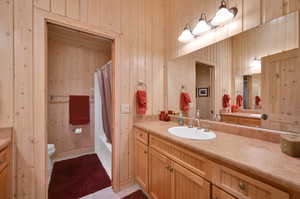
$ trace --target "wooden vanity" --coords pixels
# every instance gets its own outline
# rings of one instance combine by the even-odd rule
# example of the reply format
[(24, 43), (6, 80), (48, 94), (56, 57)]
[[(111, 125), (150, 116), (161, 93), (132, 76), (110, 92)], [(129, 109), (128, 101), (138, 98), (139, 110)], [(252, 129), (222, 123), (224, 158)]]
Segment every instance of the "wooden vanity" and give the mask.
[(9, 135), (8, 134), (9, 129), (3, 129), (5, 130), (0, 129), (0, 199), (7, 199), (12, 198), (11, 195), (11, 184), (12, 186), (11, 177), (11, 139), (8, 137), (1, 137), (5, 134)]
[[(210, 144), (215, 145), (222, 142), (219, 140), (225, 137), (224, 133), (218, 133), (216, 139), (220, 139), (210, 143), (210, 141), (184, 141), (169, 134), (165, 131), (170, 127), (176, 125), (158, 122), (141, 122), (135, 125), (135, 177), (136, 181), (143, 189), (147, 193), (154, 199), (252, 199), (298, 199), (300, 190), (299, 187), (295, 188), (295, 193), (293, 193), (285, 186), (279, 185), (277, 181), (273, 183), (272, 177), (265, 179), (257, 168), (247, 170), (248, 166), (244, 165), (232, 164), (225, 159), (228, 157), (218, 158), (218, 151), (215, 155), (210, 149), (217, 147), (226, 154), (221, 145), (217, 146), (206, 147)], [(225, 143), (231, 139), (239, 139), (238, 136), (228, 134), (229, 138), (224, 140)], [(300, 160), (294, 160), (292, 164), (296, 162), (295, 168), (300, 168)], [(243, 138), (242, 142), (250, 142), (254, 139)], [(208, 149), (205, 151), (200, 151), (201, 146)], [(244, 162), (248, 157), (240, 157)], [(230, 149), (227, 153), (231, 153), (235, 149)], [(287, 186), (286, 181), (280, 181)], [(266, 164), (266, 169), (271, 168)], [(264, 143), (257, 141), (259, 145)], [(154, 127), (155, 124), (161, 127)], [(274, 179), (278, 176), (273, 175)]]
[(229, 123), (242, 125), (254, 127), (261, 127), (261, 121), (260, 114), (244, 113), (236, 112), (238, 113), (221, 113), (221, 121), (224, 122)]

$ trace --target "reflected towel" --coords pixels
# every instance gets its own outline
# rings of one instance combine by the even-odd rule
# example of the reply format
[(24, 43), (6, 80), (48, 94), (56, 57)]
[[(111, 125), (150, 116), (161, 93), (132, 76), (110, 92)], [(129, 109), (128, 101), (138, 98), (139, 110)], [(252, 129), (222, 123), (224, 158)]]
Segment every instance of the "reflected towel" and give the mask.
[(191, 98), (188, 93), (184, 92), (182, 92), (180, 96), (180, 108), (184, 113), (185, 111), (185, 113), (189, 111), (189, 105), (191, 102)]

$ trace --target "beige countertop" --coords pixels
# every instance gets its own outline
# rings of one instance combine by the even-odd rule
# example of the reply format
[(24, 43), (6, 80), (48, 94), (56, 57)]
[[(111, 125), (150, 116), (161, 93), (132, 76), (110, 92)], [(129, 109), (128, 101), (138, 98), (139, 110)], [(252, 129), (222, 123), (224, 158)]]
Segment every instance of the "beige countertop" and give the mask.
[(0, 151), (6, 147), (11, 143), (11, 139), (9, 138), (0, 138)]
[(219, 113), (222, 115), (234, 116), (239, 117), (244, 117), (248, 118), (261, 119), (261, 114), (248, 113), (240, 112), (235, 112), (233, 113)]
[(167, 132), (170, 127), (179, 126), (173, 122), (149, 121), (145, 122), (141, 122), (135, 123), (135, 127), (142, 129), (152, 134), (183, 146), (193, 151), (205, 156), (209, 159), (219, 161), (245, 171), (253, 175), (273, 182), (279, 185), (295, 191), (300, 192), (300, 158), (296, 158), (290, 157), (281, 152), (279, 144), (264, 141), (231, 134), (220, 132), (215, 132), (217, 136), (216, 139), (205, 141), (198, 141), (180, 138), (179, 138)]

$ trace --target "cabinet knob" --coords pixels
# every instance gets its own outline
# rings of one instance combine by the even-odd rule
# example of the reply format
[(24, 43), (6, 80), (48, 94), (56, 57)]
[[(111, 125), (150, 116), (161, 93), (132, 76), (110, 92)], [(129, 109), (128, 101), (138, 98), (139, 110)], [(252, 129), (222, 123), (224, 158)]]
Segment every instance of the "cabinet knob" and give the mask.
[(171, 173), (172, 172), (175, 170), (172, 168), (169, 169)]
[(0, 160), (0, 165), (4, 163), (4, 161), (2, 160)]
[(145, 150), (144, 153), (145, 154), (147, 154), (149, 152)]
[(170, 170), (170, 166), (166, 166), (165, 169)]
[(244, 191), (246, 188), (246, 184), (242, 182), (239, 183), (239, 188)]

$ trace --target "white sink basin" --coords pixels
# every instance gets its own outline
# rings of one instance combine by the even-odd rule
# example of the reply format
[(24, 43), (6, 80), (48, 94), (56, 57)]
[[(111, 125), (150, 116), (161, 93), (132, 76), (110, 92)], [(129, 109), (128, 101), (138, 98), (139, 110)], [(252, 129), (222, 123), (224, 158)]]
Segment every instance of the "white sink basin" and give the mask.
[(171, 127), (173, 128), (169, 128), (168, 131), (169, 133), (178, 137), (183, 138), (197, 140), (208, 140), (216, 138), (216, 134), (210, 131), (206, 133), (204, 129), (191, 128), (187, 127)]

